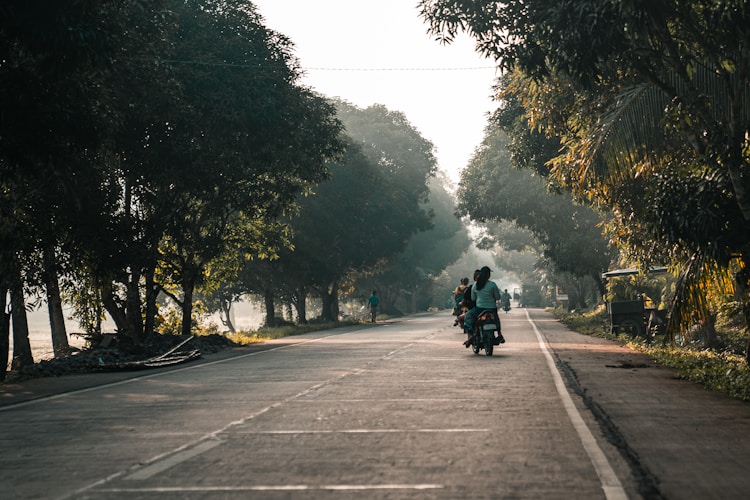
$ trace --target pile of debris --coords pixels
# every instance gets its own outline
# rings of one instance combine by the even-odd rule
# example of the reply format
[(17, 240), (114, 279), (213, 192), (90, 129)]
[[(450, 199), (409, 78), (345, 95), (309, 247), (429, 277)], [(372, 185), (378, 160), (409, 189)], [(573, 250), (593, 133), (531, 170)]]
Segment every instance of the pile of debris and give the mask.
[(62, 376), (62, 375), (124, 370), (136, 370), (174, 365), (200, 358), (204, 354), (217, 352), (238, 345), (221, 335), (215, 334), (203, 336), (155, 335), (138, 344), (134, 344), (130, 338), (114, 334), (105, 334), (94, 342), (88, 342), (92, 346), (79, 350), (73, 350), (69, 355), (41, 361), (33, 365), (24, 367), (20, 373), (14, 374), (16, 379)]

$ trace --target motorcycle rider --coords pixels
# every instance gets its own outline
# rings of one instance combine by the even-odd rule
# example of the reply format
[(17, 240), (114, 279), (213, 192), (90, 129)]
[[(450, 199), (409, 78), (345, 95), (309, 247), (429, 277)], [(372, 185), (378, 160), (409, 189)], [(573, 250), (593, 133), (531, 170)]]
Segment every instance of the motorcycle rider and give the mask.
[(501, 300), (503, 308), (503, 309), (506, 313), (510, 311), (511, 307), (511, 296), (506, 288), (501, 294), (502, 298)]
[(464, 320), (465, 330), (469, 335), (469, 339), (465, 344), (467, 348), (470, 344), (471, 338), (473, 331), (474, 321), (483, 311), (493, 311), (496, 319), (499, 343), (504, 343), (505, 339), (502, 335), (497, 305), (497, 301), (501, 299), (501, 294), (499, 289), (495, 283), (489, 279), (491, 274), (491, 269), (485, 265), (480, 270), (477, 280), (471, 290), (471, 298), (476, 301), (476, 307), (471, 311), (476, 311), (471, 315), (467, 314)]

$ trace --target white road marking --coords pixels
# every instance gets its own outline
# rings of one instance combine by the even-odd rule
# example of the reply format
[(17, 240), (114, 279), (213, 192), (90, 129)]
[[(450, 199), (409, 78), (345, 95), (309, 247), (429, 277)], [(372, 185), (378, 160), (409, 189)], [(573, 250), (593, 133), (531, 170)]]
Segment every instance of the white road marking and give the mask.
[(337, 332), (337, 333), (295, 343), (287, 344), (240, 355), (208, 362), (163, 371), (151, 374), (129, 378), (122, 380), (105, 384), (70, 391), (11, 404), (0, 407), (0, 412), (11, 410), (27, 406), (80, 394), (97, 391), (131, 383), (174, 374), (185, 371), (204, 368), (216, 364), (230, 362), (246, 358), (306, 344), (320, 341), (332, 336), (345, 334), (350, 332)]
[(455, 429), (360, 429), (338, 430), (289, 430), (247, 431), (238, 432), (237, 434), (250, 435), (281, 435), (314, 434), (357, 434), (400, 433), (466, 433), (489, 432), (493, 429), (468, 429), (459, 428)]
[(267, 485), (241, 486), (207, 486), (185, 487), (157, 487), (135, 488), (117, 488), (97, 489), (96, 492), (109, 493), (144, 493), (205, 492), (231, 492), (254, 491), (308, 491), (323, 490), (346, 491), (385, 490), (418, 490), (441, 489), (445, 486), (438, 484), (431, 484), (388, 484), (366, 485)]
[(620, 481), (573, 402), (548, 347), (546, 340), (536, 327), (527, 310), (525, 310), (527, 319), (535, 332), (539, 345), (545, 357), (559, 395), (570, 420), (577, 432), (584, 448), (589, 456), (600, 480), (601, 486), (607, 500), (627, 500), (628, 497)]
[[(305, 390), (262, 408), (255, 412), (232, 422), (195, 440), (170, 451), (161, 454), (147, 461), (144, 466), (137, 466), (134, 472), (125, 477), (136, 479), (139, 470), (153, 468), (159, 472), (164, 471), (178, 463), (171, 461), (171, 457), (182, 457), (183, 453), (188, 454), (193, 453), (193, 449), (198, 451), (191, 456), (197, 455), (213, 447), (205, 443), (220, 443), (219, 436), (234, 427), (240, 426), (269, 411), (289, 402), (300, 398), (321, 388), (354, 374), (360, 373), (362, 369), (353, 369), (347, 372), (317, 384)], [(62, 497), (61, 500), (77, 496), (121, 477), (129, 471), (121, 471), (88, 485)], [(316, 339), (308, 342), (320, 340)], [(222, 362), (226, 360), (218, 360)]]
[(132, 474), (123, 478), (126, 480), (145, 480), (176, 465), (192, 458), (219, 445), (223, 442), (219, 440), (208, 440), (200, 443), (196, 446), (182, 451), (150, 465), (138, 470)]

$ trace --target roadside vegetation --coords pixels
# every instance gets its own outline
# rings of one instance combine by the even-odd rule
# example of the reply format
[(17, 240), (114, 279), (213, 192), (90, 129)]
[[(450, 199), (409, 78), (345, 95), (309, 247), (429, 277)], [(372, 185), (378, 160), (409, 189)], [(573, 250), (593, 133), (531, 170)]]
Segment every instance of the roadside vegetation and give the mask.
[[(701, 1), (640, 3), (636, 9), (631, 1), (572, 0), (563, 9), (553, 2), (495, 4), (454, 0), (422, 0), (418, 3), (434, 37), (449, 43), (461, 32), (473, 37), (481, 53), (497, 61), (504, 72), (496, 84), (501, 103), (490, 118), (484, 140), (464, 172), (458, 190), (458, 212), (487, 228), (484, 245), (522, 252), (529, 242), (508, 230), (508, 222), (529, 233), (541, 248), (537, 271), (550, 274), (554, 286), (542, 290), (542, 304), (531, 304), (525, 283), (522, 295), (523, 305), (548, 305), (564, 299), (570, 313), (556, 311), (565, 324), (582, 333), (612, 338), (644, 352), (663, 365), (678, 369), (680, 376), (744, 401), (750, 399), (750, 231), (750, 134), (750, 57), (746, 42), (750, 29), (750, 13), (739, 0), (709, 3)], [(656, 338), (612, 336), (604, 303), (620, 303), (617, 309), (650, 305), (666, 318)], [(623, 329), (645, 330), (637, 314), (621, 321)], [(625, 278), (607, 280), (602, 271), (636, 269)], [(656, 267), (667, 270), (661, 283), (647, 275)]]
[[(100, 338), (105, 317), (132, 346), (197, 332), (198, 307), (220, 315), (228, 333), (247, 343), (302, 330), (285, 324), (341, 323), (376, 289), (382, 312), (395, 315), (448, 306), (450, 290), (474, 269), (488, 264), (526, 307), (547, 306), (565, 296), (569, 308), (584, 311), (604, 302), (650, 303), (668, 319), (661, 335), (669, 340), (639, 347), (709, 387), (744, 398), (750, 326), (750, 18), (745, 0), (651, 2), (574, 0), (559, 2), (468, 2), (460, 0), (419, 0), (419, 13), (430, 35), (448, 44), (463, 31), (476, 39), (478, 52), (497, 64), (496, 108), (488, 117), (485, 134), (454, 187), (438, 170), (434, 146), (400, 112), (375, 104), (365, 108), (318, 94), (300, 83), (303, 71), (292, 40), (266, 27), (262, 13), (250, 2), (215, 0), (130, 0), (123, 2), (59, 0), (40, 10), (36, 1), (0, 3), (0, 110), (0, 375), (34, 364), (25, 312), (46, 303), (55, 355), (69, 353), (63, 306), (69, 306), (85, 333)], [(232, 305), (244, 300), (261, 302), (268, 331), (236, 333)], [(614, 283), (602, 271), (637, 269), (637, 276)], [(647, 281), (654, 268), (666, 269), (664, 282)]]
[[(189, 336), (201, 329), (193, 323), (200, 307), (218, 315), (231, 333), (232, 305), (243, 299), (262, 303), (266, 326), (282, 325), (280, 310), (292, 311), (298, 324), (309, 322), (308, 303), (322, 320), (335, 323), (346, 315), (338, 309), (348, 301), (363, 301), (376, 288), (382, 311), (397, 315), (440, 305), (456, 279), (443, 273), (471, 244), (464, 223), (454, 215), (454, 201), (445, 177), (438, 174), (434, 146), (399, 112), (376, 104), (363, 109), (313, 91), (300, 82), (303, 72), (290, 39), (266, 27), (264, 18), (252, 3), (219, 0), (98, 2), (63, 0), (41, 10), (36, 2), (5, 2), (0, 8), (0, 76), (4, 89), (0, 102), (0, 330), (0, 381), (6, 372), (34, 364), (25, 312), (46, 306), (49, 311), (51, 344), (56, 356), (65, 357), (70, 350), (65, 322), (69, 310), (85, 334), (93, 339), (115, 332), (136, 346), (162, 334)], [(105, 319), (116, 326), (104, 331)]]
[(680, 378), (698, 383), (711, 390), (724, 393), (736, 399), (750, 402), (750, 369), (744, 359), (745, 343), (746, 336), (732, 321), (724, 320), (717, 323), (718, 348), (706, 348), (700, 339), (692, 339), (682, 345), (666, 336), (656, 336), (649, 341), (642, 337), (634, 338), (625, 334), (614, 334), (610, 332), (609, 317), (604, 305), (581, 312), (570, 312), (557, 307), (553, 311), (558, 319), (571, 329), (579, 333), (616, 341), (628, 347), (645, 353), (660, 365), (676, 369)]
[(271, 327), (267, 326), (263, 326), (255, 330), (241, 330), (234, 333), (229, 333), (225, 336), (233, 342), (239, 345), (247, 345), (285, 337), (300, 335), (307, 333), (324, 330), (360, 324), (364, 323), (364, 321), (354, 320), (343, 320), (338, 322), (328, 321), (314, 321), (303, 324), (298, 324), (292, 323)]

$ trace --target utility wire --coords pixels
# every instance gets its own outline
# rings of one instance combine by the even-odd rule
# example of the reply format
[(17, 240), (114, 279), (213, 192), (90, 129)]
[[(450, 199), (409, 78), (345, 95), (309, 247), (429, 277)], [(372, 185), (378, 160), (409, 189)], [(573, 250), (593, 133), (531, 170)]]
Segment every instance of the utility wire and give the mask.
[[(452, 67), (397, 67), (375, 68), (354, 68), (332, 67), (310, 67), (300, 66), (298, 69), (305, 71), (319, 71), (384, 72), (413, 71), (470, 71), (492, 69), (496, 69), (496, 66)], [(136, 57), (122, 58), (122, 59), (134, 61), (157, 62), (175, 64), (196, 65), (226, 67), (249, 68), (257, 69), (267, 66), (265, 63), (249, 64), (243, 64), (220, 62), (207, 62), (191, 60), (183, 60), (156, 58)]]
[(474, 70), (497, 69), (493, 66), (481, 66), (477, 67), (447, 67), (439, 68), (435, 67), (429, 68), (406, 67), (396, 68), (337, 68), (315, 67), (302, 67), (303, 70), (328, 71), (461, 71)]

